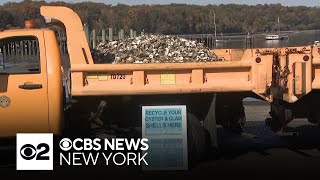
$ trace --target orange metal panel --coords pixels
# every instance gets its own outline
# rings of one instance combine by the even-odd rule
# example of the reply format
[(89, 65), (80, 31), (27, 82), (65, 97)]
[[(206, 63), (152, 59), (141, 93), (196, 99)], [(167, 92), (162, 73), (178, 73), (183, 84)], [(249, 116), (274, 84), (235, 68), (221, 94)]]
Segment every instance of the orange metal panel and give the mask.
[(256, 74), (257, 72), (256, 76), (257, 80), (256, 89), (258, 93), (265, 93), (267, 86), (267, 79), (266, 75), (267, 73), (265, 64), (259, 64), (258, 66), (257, 64)]
[(320, 89), (320, 52), (319, 54), (320, 50), (320, 47), (315, 46), (314, 48), (313, 46), (312, 53), (312, 72), (311, 70), (312, 78), (312, 89)]
[(204, 74), (203, 69), (194, 69), (193, 71), (192, 69), (192, 74), (191, 79), (192, 83), (197, 84), (203, 84), (204, 82)]
[(296, 62), (298, 63), (294, 63), (294, 73), (295, 71), (294, 78), (294, 93), (297, 95), (303, 95), (301, 94), (305, 93), (304, 84), (305, 86), (305, 75), (303, 73), (304, 69), (303, 71), (304, 66), (303, 66), (304, 64), (300, 62)]
[(90, 72), (109, 71), (107, 72), (116, 71), (124, 71), (128, 70), (133, 71), (145, 70), (143, 71), (150, 70), (173, 70), (194, 69), (211, 69), (230, 68), (234, 68), (251, 67), (251, 62), (249, 61), (216, 61), (218, 62), (185, 63), (162, 63), (158, 64), (154, 63), (150, 64), (88, 64), (90, 65), (84, 64), (75, 64), (71, 67), (71, 71), (74, 72)]
[[(39, 39), (41, 73), (31, 74), (18, 74), (0, 75), (1, 79), (0, 86), (1, 86), (0, 97), (5, 96), (10, 99), (10, 106), (3, 108), (0, 107), (0, 136), (15, 136), (19, 131), (20, 133), (27, 132), (49, 132), (48, 105), (48, 99), (47, 70), (47, 65), (43, 35), (43, 31), (41, 30), (27, 29), (29, 30), (16, 30), (1, 32), (0, 34), (0, 38), (19, 36), (35, 36)], [(39, 84), (43, 85), (41, 89), (26, 90), (18, 87), (26, 83)]]
[(59, 46), (57, 40), (53, 31), (44, 31), (45, 44), (46, 50), (45, 48), (45, 53), (47, 61), (47, 68), (48, 90), (48, 105), (50, 132), (57, 134), (62, 134), (63, 110), (63, 97), (64, 95), (62, 91), (62, 79), (61, 64), (60, 51)]
[(75, 64), (87, 64), (87, 61), (89, 64), (93, 64), (93, 62), (89, 47), (88, 48), (88, 43), (84, 32), (81, 20), (77, 14), (72, 10), (70, 8), (59, 6), (42, 6), (40, 9), (40, 14), (46, 18), (52, 18), (61, 21), (64, 25), (66, 30), (67, 38), (67, 45), (69, 56), (70, 56), (71, 66)]
[[(284, 61), (288, 61), (289, 74), (288, 77), (288, 91), (284, 93), (284, 100), (288, 102), (294, 102), (301, 98), (303, 96), (311, 92), (312, 88), (312, 59), (311, 52), (305, 52), (307, 53), (303, 53), (297, 54), (295, 53), (287, 55), (288, 56), (286, 60)], [(309, 59), (308, 61), (304, 61), (303, 57), (308, 57)]]
[[(251, 83), (248, 78), (250, 72), (251, 64), (248, 62), (234, 61), (235, 62), (226, 61), (224, 62), (197, 63), (178, 63), (148, 64), (103, 64), (85, 65), (77, 64), (72, 67), (73, 84), (72, 93), (75, 96), (110, 95), (122, 95), (145, 94), (163, 94), (182, 93), (205, 92), (228, 91), (251, 91)], [(104, 80), (100, 80), (96, 75), (101, 73), (107, 76)], [(113, 75), (120, 75), (125, 75), (124, 79), (112, 78)]]
[(133, 74), (133, 85), (138, 86), (144, 86), (145, 84), (145, 76), (144, 71), (134, 71)]
[[(228, 84), (222, 88), (221, 86), (212, 84), (208, 85), (204, 85), (200, 87), (190, 87), (183, 85), (176, 85), (174, 86), (170, 85), (154, 86), (146, 85), (142, 87), (136, 87), (130, 86), (126, 88), (117, 88), (111, 87), (107, 89), (99, 88), (92, 88), (89, 86), (81, 88), (75, 89), (73, 91), (73, 96), (94, 96), (111, 95), (109, 96), (118, 95), (139, 95), (162, 94), (183, 94), (190, 93), (213, 92), (225, 92), (223, 91), (232, 92), (238, 92), (249, 91), (253, 88), (249, 82), (244, 84)], [(235, 82), (230, 82), (233, 83)]]
[[(99, 80), (99, 78), (95, 76), (85, 76), (84, 81), (87, 82), (85, 85), (81, 86), (82, 82), (78, 82), (78, 86), (74, 86), (72, 92), (74, 96), (110, 95), (123, 95), (146, 94), (167, 94), (178, 93), (210, 92), (231, 91), (251, 91), (252, 87), (251, 83), (248, 78), (248, 74), (250, 73), (250, 68), (246, 67), (232, 70), (228, 69), (216, 69), (196, 70), (189, 69), (170, 71), (171, 75), (164, 77), (167, 78), (166, 83), (162, 83), (162, 75), (164, 71), (159, 70), (137, 71), (128, 70), (116, 72), (112, 71), (109, 74), (106, 70), (107, 78), (104, 80)], [(112, 79), (111, 76), (112, 73), (117, 74), (125, 74), (125, 79)], [(72, 74), (78, 73), (76, 72)]]

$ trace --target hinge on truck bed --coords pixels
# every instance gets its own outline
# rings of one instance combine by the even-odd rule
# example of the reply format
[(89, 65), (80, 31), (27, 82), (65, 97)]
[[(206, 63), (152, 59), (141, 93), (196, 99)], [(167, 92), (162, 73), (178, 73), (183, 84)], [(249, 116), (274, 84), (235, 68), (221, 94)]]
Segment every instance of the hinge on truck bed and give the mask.
[(294, 48), (286, 48), (285, 50), (286, 54), (304, 54), (312, 52), (311, 51), (311, 49), (309, 48), (304, 47), (300, 49)]
[(272, 83), (272, 91), (273, 97), (290, 103), (296, 102), (299, 99), (308, 93), (312, 90), (312, 78), (311, 73), (306, 73), (311, 71), (312, 63), (313, 59), (311, 49), (310, 47), (290, 47), (281, 49), (273, 56)]
[(278, 53), (276, 50), (272, 49), (273, 50), (269, 49), (261, 49), (263, 50), (256, 49), (255, 54), (266, 55), (274, 55)]

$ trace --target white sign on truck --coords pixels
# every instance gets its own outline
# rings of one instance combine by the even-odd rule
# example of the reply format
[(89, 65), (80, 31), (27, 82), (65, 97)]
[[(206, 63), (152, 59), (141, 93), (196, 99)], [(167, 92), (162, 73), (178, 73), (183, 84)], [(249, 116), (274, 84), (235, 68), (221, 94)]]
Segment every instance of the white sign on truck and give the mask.
[(142, 106), (142, 137), (148, 139), (149, 148), (147, 152), (146, 160), (149, 164), (143, 166), (143, 170), (187, 170), (188, 168), (187, 136), (187, 120), (186, 105), (178, 105), (176, 106)]

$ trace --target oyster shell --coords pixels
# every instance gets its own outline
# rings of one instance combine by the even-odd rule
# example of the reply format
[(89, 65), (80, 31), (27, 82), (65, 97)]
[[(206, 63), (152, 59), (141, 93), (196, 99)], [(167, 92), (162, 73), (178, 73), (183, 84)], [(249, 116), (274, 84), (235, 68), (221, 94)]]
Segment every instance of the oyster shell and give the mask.
[(143, 36), (105, 43), (101, 43), (93, 50), (93, 54), (94, 62), (98, 64), (101, 63), (160, 63), (177, 62), (181, 63), (186, 62), (206, 62), (217, 61), (221, 60), (213, 53), (201, 43), (200, 43), (175, 36), (163, 35), (143, 35)]

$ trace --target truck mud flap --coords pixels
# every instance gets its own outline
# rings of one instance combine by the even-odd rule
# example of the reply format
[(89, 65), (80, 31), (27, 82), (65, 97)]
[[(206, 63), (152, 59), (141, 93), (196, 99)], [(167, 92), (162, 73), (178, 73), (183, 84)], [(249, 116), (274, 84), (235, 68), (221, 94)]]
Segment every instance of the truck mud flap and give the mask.
[(217, 94), (215, 93), (212, 100), (211, 104), (206, 117), (203, 124), (204, 128), (206, 129), (210, 136), (211, 144), (211, 146), (217, 150), (219, 149), (218, 144), (218, 139), (216, 121), (216, 102)]

